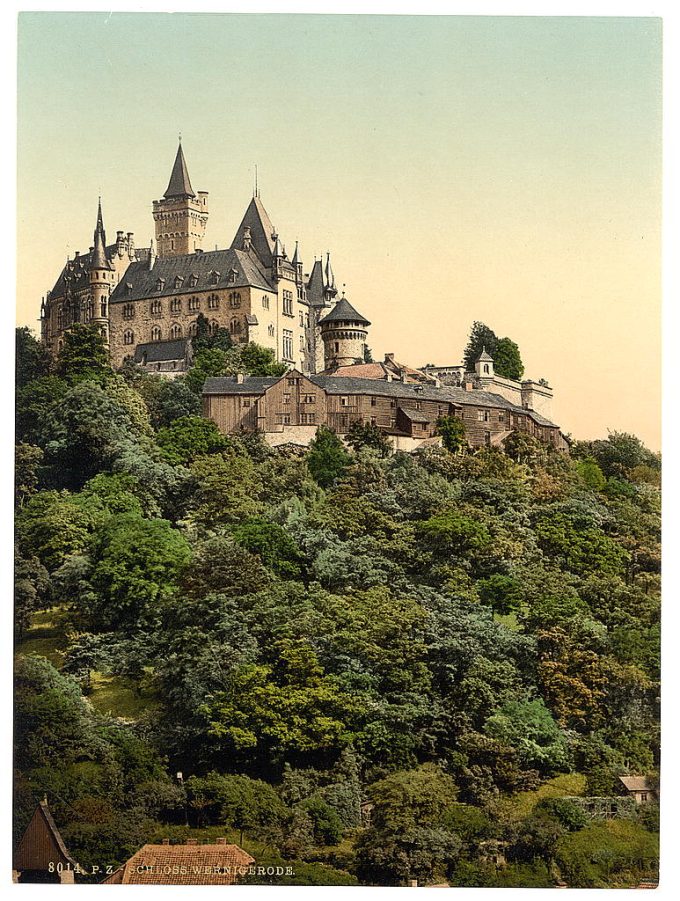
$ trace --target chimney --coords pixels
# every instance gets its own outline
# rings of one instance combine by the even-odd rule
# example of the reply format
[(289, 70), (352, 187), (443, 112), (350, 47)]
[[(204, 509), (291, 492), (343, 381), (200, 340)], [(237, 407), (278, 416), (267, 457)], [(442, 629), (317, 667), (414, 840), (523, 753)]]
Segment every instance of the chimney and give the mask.
[(226, 845), (227, 841), (226, 837), (217, 837), (215, 841), (216, 844), (221, 845)]
[(236, 377), (236, 383), (239, 384), (243, 384), (244, 382), (244, 378), (245, 378), (243, 373), (238, 373)]
[(393, 353), (386, 353), (385, 356), (385, 362), (394, 362), (394, 358), (395, 354)]
[(148, 259), (148, 270), (151, 271), (154, 266), (156, 258), (156, 253), (155, 251), (153, 239), (151, 239), (150, 243)]
[(471, 381), (467, 380), (466, 379), (463, 383), (463, 389), (466, 391), (472, 391), (473, 389), (473, 385)]
[(161, 844), (164, 845), (170, 845), (170, 839), (168, 838), (163, 838)]

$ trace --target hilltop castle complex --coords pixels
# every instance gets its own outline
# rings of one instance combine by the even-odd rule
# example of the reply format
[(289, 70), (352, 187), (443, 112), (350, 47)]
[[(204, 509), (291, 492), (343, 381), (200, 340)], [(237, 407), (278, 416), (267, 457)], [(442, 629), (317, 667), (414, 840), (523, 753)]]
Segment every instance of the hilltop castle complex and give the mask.
[(307, 443), (322, 423), (344, 434), (355, 419), (372, 422), (391, 435), (395, 447), (411, 448), (434, 439), (437, 418), (446, 414), (462, 418), (472, 445), (499, 444), (514, 430), (527, 432), (562, 449), (568, 446), (558, 427), (550, 420), (552, 391), (545, 382), (517, 382), (495, 376), (492, 358), (483, 351), (471, 373), (458, 366), (413, 368), (397, 362), (391, 353), (380, 363), (366, 362), (369, 321), (338, 291), (329, 255), (316, 260), (306, 274), (297, 241), (291, 258), (255, 190), (229, 248), (210, 252), (202, 248), (209, 212), (207, 191), (194, 191), (180, 142), (165, 195), (152, 203), (155, 237), (149, 247), (135, 248), (133, 232), (117, 231), (115, 243), (107, 243), (100, 201), (91, 248), (67, 261), (54, 286), (41, 303), (41, 339), (52, 355), (59, 353), (66, 332), (77, 322), (98, 327), (109, 348), (112, 367), (118, 368), (129, 359), (147, 370), (171, 377), (185, 372), (191, 363), (199, 316), (205, 316), (212, 335), (225, 328), (236, 345), (252, 342), (273, 350), (276, 360), (287, 365), (288, 371), (282, 378), (228, 377), (208, 379), (203, 392), (204, 413), (228, 433), (244, 428), (262, 430), (271, 443)]

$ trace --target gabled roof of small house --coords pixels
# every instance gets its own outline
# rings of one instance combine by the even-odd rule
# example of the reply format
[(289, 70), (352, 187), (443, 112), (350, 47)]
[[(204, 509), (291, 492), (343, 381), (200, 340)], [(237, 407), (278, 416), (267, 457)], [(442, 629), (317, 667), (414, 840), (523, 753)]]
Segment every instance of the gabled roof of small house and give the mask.
[(433, 417), (424, 412), (402, 407), (398, 407), (399, 411), (405, 415), (410, 421), (415, 422), (428, 423), (433, 421)]
[(68, 864), (73, 870), (77, 865), (68, 851), (51, 813), (46, 799), (43, 799), (37, 806), (20, 840), (13, 856), (13, 868), (19, 871), (30, 870), (47, 870), (50, 863), (56, 863)]
[(629, 792), (643, 791), (653, 791), (652, 787), (649, 783), (647, 777), (643, 775), (623, 775), (618, 777), (621, 782)]

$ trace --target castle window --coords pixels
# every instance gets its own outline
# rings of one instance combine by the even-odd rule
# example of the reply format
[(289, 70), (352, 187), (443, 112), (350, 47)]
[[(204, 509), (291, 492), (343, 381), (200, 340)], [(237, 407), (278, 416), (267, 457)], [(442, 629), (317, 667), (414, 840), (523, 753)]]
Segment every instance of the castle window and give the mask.
[(273, 324), (268, 325), (268, 334), (270, 337), (274, 337), (275, 333), (275, 329)]
[(339, 352), (339, 342), (335, 341), (337, 342), (334, 342), (334, 348), (336, 353)]
[(316, 422), (316, 415), (313, 411), (309, 413), (300, 413), (300, 423), (304, 425), (314, 425)]
[(106, 300), (102, 300), (100, 306), (100, 308), (101, 318), (105, 318), (107, 315), (107, 302)]
[(208, 299), (208, 309), (219, 309), (219, 296), (213, 293)]
[(304, 317), (302, 311), (300, 311), (299, 314), (299, 324), (301, 328), (304, 328)]
[(291, 396), (289, 393), (284, 393), (283, 396), (283, 404), (286, 405), (290, 404)]
[(239, 292), (231, 292), (229, 295), (229, 303), (230, 307), (235, 308), (240, 307), (241, 301), (241, 296)]
[(165, 279), (161, 278), (158, 278), (156, 282), (156, 290), (159, 292), (163, 291), (163, 290), (165, 286)]
[(134, 332), (129, 329), (124, 332), (124, 345), (130, 345), (134, 343)]
[(294, 377), (291, 377), (287, 378), (287, 383), (290, 387), (294, 387), (298, 384), (298, 379)]
[(189, 300), (189, 311), (195, 311), (200, 309), (200, 301), (198, 297), (192, 296)]
[(231, 335), (240, 334), (241, 332), (241, 324), (239, 320), (233, 317), (230, 322), (229, 328)]
[(218, 333), (220, 327), (218, 322), (216, 320), (212, 320), (209, 324), (209, 333), (214, 336)]
[(58, 327), (60, 330), (63, 326), (63, 310), (61, 306), (60, 306), (57, 311), (57, 321)]
[(288, 290), (283, 290), (283, 314), (289, 316), (293, 316), (293, 296), (292, 291)]
[(499, 422), (505, 422), (505, 413), (503, 412), (499, 412), (498, 417)]
[(127, 320), (133, 319), (135, 314), (135, 308), (132, 303), (128, 303), (123, 306), (123, 318)]
[(151, 315), (160, 315), (162, 312), (162, 304), (160, 300), (156, 300), (151, 303)]
[(177, 275), (174, 280), (174, 286), (175, 290), (179, 289), (182, 285), (184, 281), (184, 280), (183, 276)]
[(241, 404), (243, 408), (249, 408), (251, 405), (251, 399), (249, 398), (244, 398), (241, 400)]
[(310, 324), (309, 314), (307, 312), (305, 315), (305, 327), (308, 328), (309, 328)]
[(219, 283), (220, 273), (217, 271), (213, 270), (209, 273), (210, 285), (216, 285)]
[(316, 394), (305, 394), (302, 398), (302, 404), (312, 404), (316, 402)]
[(373, 407), (377, 405), (377, 398), (374, 396), (372, 396), (371, 399), (371, 406), (373, 406)]
[(171, 312), (176, 313), (181, 311), (181, 303), (182, 305), (181, 299), (177, 298), (171, 299), (170, 308)]
[(340, 405), (345, 407), (350, 405), (350, 398), (347, 396), (341, 396), (340, 399)]
[(276, 414), (276, 423), (284, 425), (290, 425), (291, 421), (291, 417), (290, 413), (280, 412)]
[(159, 326), (154, 326), (151, 331), (151, 340), (156, 342), (161, 340), (161, 330)]
[(228, 275), (228, 283), (231, 284), (235, 284), (238, 273), (239, 272), (237, 270), (232, 268), (229, 272)]
[(180, 338), (182, 335), (182, 330), (180, 324), (174, 324), (171, 329), (171, 338), (176, 339)]
[(197, 285), (199, 278), (197, 274), (193, 273), (192, 273), (190, 277), (190, 285), (191, 287), (195, 287)]
[(188, 331), (188, 333), (190, 337), (195, 337), (197, 334), (197, 330), (198, 328), (196, 320), (190, 324)]
[(284, 359), (291, 361), (293, 360), (293, 335), (291, 330), (283, 330), (282, 347)]
[(269, 310), (269, 297), (265, 295), (262, 298), (262, 305), (263, 309)]
[(484, 364), (484, 371), (485, 373), (489, 373), (489, 368), (488, 364)]

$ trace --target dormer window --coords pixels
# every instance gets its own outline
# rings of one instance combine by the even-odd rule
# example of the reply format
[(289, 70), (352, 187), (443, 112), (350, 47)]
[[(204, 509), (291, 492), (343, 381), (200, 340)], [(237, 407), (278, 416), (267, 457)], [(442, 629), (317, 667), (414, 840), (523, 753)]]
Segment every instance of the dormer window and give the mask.
[(161, 278), (158, 278), (156, 282), (156, 291), (161, 293), (164, 289), (165, 285), (165, 279)]
[(183, 276), (177, 275), (174, 280), (174, 286), (175, 290), (179, 289), (183, 284), (184, 280)]
[(212, 270), (209, 274), (210, 285), (216, 285), (219, 283), (220, 275), (219, 271)]
[(197, 274), (193, 273), (192, 273), (190, 277), (190, 285), (191, 287), (195, 287), (198, 283), (199, 278)]
[(231, 268), (228, 274), (228, 283), (231, 284), (235, 284), (237, 276), (238, 276), (238, 270)]
[(129, 296), (132, 292), (133, 290), (133, 286), (130, 282), (126, 282), (125, 287), (125, 294)]

